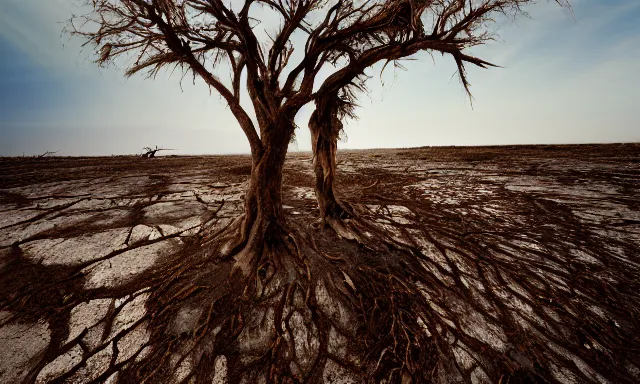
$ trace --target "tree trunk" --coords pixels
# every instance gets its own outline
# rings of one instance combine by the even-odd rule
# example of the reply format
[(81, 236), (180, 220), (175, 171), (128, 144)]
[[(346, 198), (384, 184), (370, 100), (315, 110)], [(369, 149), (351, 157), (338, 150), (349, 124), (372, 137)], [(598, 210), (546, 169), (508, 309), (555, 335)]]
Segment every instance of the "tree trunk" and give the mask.
[(248, 188), (245, 195), (244, 210), (244, 217), (238, 241), (229, 250), (229, 254), (234, 255), (243, 270), (247, 269), (254, 260), (255, 256), (262, 254), (266, 247), (271, 249), (281, 239), (286, 230), (286, 222), (282, 204), (282, 191), (283, 169), (289, 141), (294, 129), (293, 124), (288, 120), (283, 118), (267, 129), (263, 130), (262, 142), (264, 150), (253, 158), (251, 175)]
[(336, 196), (334, 189), (335, 176), (336, 172), (337, 142), (339, 134), (342, 129), (342, 124), (338, 116), (336, 104), (327, 98), (316, 102), (316, 109), (313, 113), (309, 122), (309, 126), (311, 133), (314, 169), (315, 175), (315, 192), (320, 212), (320, 216), (323, 222), (327, 219), (332, 218), (345, 218), (351, 216), (350, 212), (341, 203)]

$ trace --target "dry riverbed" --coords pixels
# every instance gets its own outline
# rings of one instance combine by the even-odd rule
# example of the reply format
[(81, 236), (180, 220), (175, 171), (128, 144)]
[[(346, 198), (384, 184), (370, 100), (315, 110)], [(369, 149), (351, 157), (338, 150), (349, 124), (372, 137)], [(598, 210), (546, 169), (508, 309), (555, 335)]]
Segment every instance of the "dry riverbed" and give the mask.
[[(531, 382), (523, 372), (536, 372), (535, 380), (566, 383), (640, 383), (640, 144), (617, 145), (436, 148), (352, 151), (339, 152), (337, 191), (343, 199), (357, 205), (359, 213), (403, 243), (422, 249), (421, 269), (425, 282), (418, 289), (432, 309), (418, 320), (426, 334), (443, 342), (432, 376), (436, 382)], [(199, 233), (227, 225), (242, 212), (243, 192), (251, 165), (247, 156), (195, 156), (142, 159), (135, 157), (72, 158), (0, 158), (0, 383), (65, 381), (73, 383), (118, 382), (120, 369), (150, 354), (151, 318), (147, 305), (154, 280), (197, 242)], [(289, 219), (308, 226), (316, 216), (310, 153), (290, 153), (285, 171), (284, 202)], [(315, 380), (327, 383), (361, 383), (360, 356), (349, 356), (339, 331), (328, 339), (330, 356)], [(167, 382), (190, 382), (199, 363), (178, 350), (169, 358)], [(290, 317), (294, 337), (303, 337), (297, 363), (303, 372), (317, 343), (299, 315)], [(178, 336), (195, 328), (204, 309), (185, 305), (169, 328)], [(238, 352), (254, 351), (269, 334), (268, 325), (257, 324), (240, 333)], [(228, 356), (216, 356), (210, 383), (226, 383)], [(339, 324), (352, 315), (335, 303), (330, 303)], [(357, 280), (345, 273), (345, 282), (357, 293)], [(316, 291), (318, 302), (325, 300), (320, 286)], [(326, 241), (318, 246), (339, 253)]]

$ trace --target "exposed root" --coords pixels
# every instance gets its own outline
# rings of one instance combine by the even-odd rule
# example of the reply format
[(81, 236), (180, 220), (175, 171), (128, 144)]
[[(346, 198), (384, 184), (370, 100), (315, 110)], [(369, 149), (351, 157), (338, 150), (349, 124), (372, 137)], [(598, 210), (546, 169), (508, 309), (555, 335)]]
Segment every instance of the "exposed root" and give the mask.
[[(61, 315), (44, 315), (60, 331), (34, 375), (64, 351), (70, 351), (76, 343), (84, 351), (76, 366), (57, 378), (63, 380), (84, 377), (90, 373), (95, 380), (102, 381), (116, 373), (120, 382), (160, 383), (169, 380), (174, 382), (211, 380), (216, 374), (214, 362), (224, 356), (227, 381), (236, 382), (245, 379), (278, 383), (303, 381), (325, 376), (334, 370), (345, 369), (361, 379), (386, 377), (394, 382), (402, 376), (422, 378), (427, 357), (434, 368), (434, 343), (416, 334), (418, 325), (414, 312), (407, 305), (416, 299), (406, 285), (389, 274), (388, 265), (374, 263), (367, 267), (354, 264), (355, 257), (327, 257), (310, 236), (294, 226), (278, 232), (278, 239), (272, 239), (259, 251), (251, 248), (250, 240), (236, 255), (221, 252), (236, 241), (240, 221), (234, 221), (223, 229), (204, 236), (201, 241), (186, 246), (154, 272), (144, 290), (135, 292), (125, 288), (123, 300), (112, 302), (111, 307), (96, 324), (68, 341), (70, 311), (80, 303), (76, 297), (63, 306), (56, 306)], [(138, 302), (143, 303), (145, 315), (133, 318), (124, 329), (122, 316), (131, 312)], [(146, 335), (147, 341), (136, 351), (127, 351), (126, 342), (137, 334)], [(103, 356), (111, 356), (98, 372), (87, 372)], [(14, 302), (7, 310), (14, 312), (31, 306), (24, 302)], [(91, 339), (94, 328), (104, 330), (96, 340)], [(43, 304), (35, 303), (31, 307), (43, 309)], [(69, 281), (73, 287), (82, 281)], [(31, 317), (43, 318), (41, 312)]]
[(345, 215), (328, 215), (321, 220), (325, 227), (329, 227), (340, 237), (349, 240), (355, 241), (363, 247), (371, 250), (382, 251), (392, 249), (401, 250), (412, 252), (416, 250), (416, 244), (408, 243), (401, 240), (386, 228), (373, 220), (377, 218), (381, 219), (385, 222), (389, 222), (384, 213), (378, 212), (375, 213), (363, 206), (344, 203), (340, 203), (341, 206), (348, 207), (342, 212), (349, 212)]

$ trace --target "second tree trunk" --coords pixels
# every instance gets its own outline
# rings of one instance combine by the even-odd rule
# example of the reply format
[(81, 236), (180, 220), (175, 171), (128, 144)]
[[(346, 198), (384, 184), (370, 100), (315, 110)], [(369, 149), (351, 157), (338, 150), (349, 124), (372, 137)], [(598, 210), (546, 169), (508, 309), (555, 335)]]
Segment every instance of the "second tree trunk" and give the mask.
[(338, 106), (333, 98), (319, 100), (316, 104), (316, 109), (310, 118), (309, 125), (312, 141), (313, 159), (315, 178), (315, 192), (320, 212), (320, 216), (323, 221), (329, 218), (343, 218), (351, 216), (340, 202), (335, 193), (334, 188), (337, 160), (337, 141), (340, 133), (343, 127), (338, 115)]

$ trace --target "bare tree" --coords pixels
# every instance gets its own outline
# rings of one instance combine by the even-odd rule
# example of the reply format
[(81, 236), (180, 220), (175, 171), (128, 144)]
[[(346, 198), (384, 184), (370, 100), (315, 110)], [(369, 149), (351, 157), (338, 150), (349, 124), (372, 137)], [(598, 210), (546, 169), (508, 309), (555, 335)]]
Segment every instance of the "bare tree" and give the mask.
[(143, 150), (145, 151), (141, 156), (141, 157), (146, 158), (154, 158), (156, 153), (160, 151), (166, 151), (175, 150), (173, 149), (163, 148), (159, 148), (156, 144), (155, 148), (148, 147), (144, 147)]
[(52, 155), (58, 152), (59, 151), (47, 151), (39, 155), (34, 156), (38, 158), (43, 158), (49, 155)]
[[(368, 287), (359, 302), (348, 301), (362, 313), (369, 307), (381, 314), (379, 319), (360, 319), (339, 334), (350, 339), (363, 360), (354, 363), (343, 357), (343, 365), (356, 365), (370, 380), (397, 382), (427, 382), (435, 367), (436, 344), (421, 333), (417, 315), (402, 306), (419, 294), (399, 279), (380, 282), (390, 276), (371, 266), (355, 282), (341, 269), (332, 265), (334, 258), (321, 252), (303, 231), (298, 230), (285, 219), (282, 202), (283, 167), (288, 146), (295, 132), (294, 117), (303, 106), (314, 101), (317, 107), (310, 123), (314, 144), (317, 193), (322, 215), (339, 218), (349, 213), (334, 196), (333, 189), (337, 135), (342, 128), (341, 119), (352, 114), (356, 91), (364, 87), (364, 70), (379, 62), (392, 62), (424, 50), (452, 55), (466, 90), (465, 62), (484, 67), (492, 64), (462, 51), (492, 39), (488, 27), (496, 13), (514, 15), (534, 0), (395, 0), (389, 1), (249, 0), (226, 3), (221, 0), (91, 0), (92, 13), (70, 20), (71, 31), (97, 47), (99, 65), (117, 61), (120, 56), (133, 58), (126, 66), (127, 77), (143, 71), (154, 77), (164, 68), (175, 68), (202, 80), (223, 98), (249, 141), (252, 159), (251, 175), (245, 195), (243, 215), (218, 232), (205, 235), (197, 250), (207, 249), (205, 257), (177, 267), (158, 280), (158, 289), (154, 291), (158, 313), (152, 321), (160, 328), (168, 323), (178, 301), (215, 284), (207, 316), (194, 332), (196, 342), (211, 343), (217, 351), (229, 351), (229, 381), (238, 382), (241, 374), (254, 383), (265, 371), (269, 382), (317, 381), (330, 353), (327, 344), (338, 321), (326, 310), (317, 309), (329, 302), (338, 303), (358, 286)], [(149, 358), (126, 367), (136, 382), (159, 380), (168, 356), (181, 341), (176, 339), (165, 343), (160, 331), (152, 339), (158, 341)], [(237, 343), (238, 336), (248, 323), (257, 328), (267, 320), (254, 310), (257, 306), (272, 308), (273, 327), (267, 328), (268, 340), (256, 359), (243, 359), (242, 354), (251, 355)], [(296, 312), (304, 317), (307, 339), (316, 339), (303, 365), (297, 351), (301, 344), (288, 325)], [(258, 13), (270, 8), (280, 18), (281, 26), (270, 35), (270, 43), (257, 38)], [(361, 229), (346, 228), (335, 220), (337, 231), (345, 237), (362, 241)], [(240, 99), (243, 86), (249, 92), (257, 126)], [(408, 263), (418, 264), (413, 252), (381, 234), (380, 240), (406, 251)], [(314, 84), (322, 67), (336, 68), (314, 93)], [(211, 369), (198, 366), (198, 381), (211, 380)], [(230, 82), (221, 80), (222, 61), (229, 64)], [(306, 36), (304, 47), (294, 47), (294, 35)], [(291, 62), (294, 48), (304, 51), (299, 63)], [(358, 269), (355, 259), (345, 259), (346, 268)], [(187, 275), (191, 270), (197, 270), (198, 276)]]

